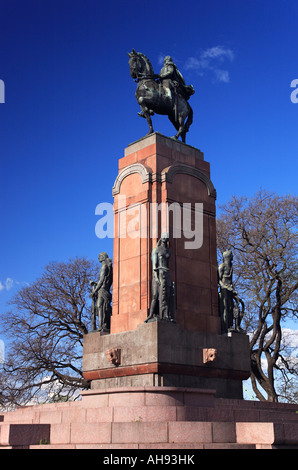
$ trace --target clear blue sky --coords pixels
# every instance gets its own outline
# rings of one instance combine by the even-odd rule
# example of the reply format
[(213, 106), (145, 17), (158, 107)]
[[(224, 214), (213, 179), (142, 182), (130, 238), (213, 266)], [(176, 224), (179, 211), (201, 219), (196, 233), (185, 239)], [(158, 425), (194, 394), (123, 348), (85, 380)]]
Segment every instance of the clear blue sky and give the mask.
[[(95, 234), (95, 208), (99, 202), (112, 202), (112, 187), (117, 174), (118, 158), (123, 156), (124, 148), (147, 133), (147, 123), (136, 115), (139, 109), (134, 96), (136, 85), (130, 77), (127, 52), (134, 48), (149, 56), (156, 73), (160, 71), (162, 58), (167, 54), (172, 56), (188, 84), (192, 83), (196, 91), (190, 102), (194, 110), (194, 122), (187, 137), (187, 143), (201, 149), (211, 164), (211, 177), (218, 194), (218, 206), (234, 195), (251, 195), (261, 187), (283, 194), (297, 193), (298, 105), (291, 102), (291, 81), (298, 78), (297, 26), (298, 0), (192, 0), (183, 2), (175, 0), (160, 1), (36, 0), (0, 0), (0, 78), (5, 82), (5, 103), (0, 103), (0, 189), (1, 193), (0, 218), (0, 313), (5, 307), (5, 303), (18, 288), (35, 280), (49, 261), (63, 261), (78, 255), (96, 259), (100, 251), (106, 251), (112, 256), (112, 240), (99, 240)], [(154, 116), (155, 130), (170, 136), (175, 132), (166, 117)]]

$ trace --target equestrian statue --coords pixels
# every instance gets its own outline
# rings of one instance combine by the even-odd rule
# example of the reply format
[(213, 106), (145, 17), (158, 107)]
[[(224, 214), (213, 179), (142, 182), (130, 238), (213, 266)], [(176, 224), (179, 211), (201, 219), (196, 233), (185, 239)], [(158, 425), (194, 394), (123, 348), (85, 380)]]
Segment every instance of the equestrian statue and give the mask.
[(186, 134), (193, 121), (193, 111), (188, 102), (190, 97), (195, 91), (192, 85), (187, 86), (182, 75), (170, 56), (166, 56), (164, 60), (164, 65), (159, 75), (155, 74), (152, 66), (149, 60), (144, 54), (137, 52), (133, 49), (131, 53), (127, 53), (129, 57), (130, 75), (137, 83), (136, 98), (141, 108), (140, 116), (145, 118), (149, 126), (149, 135), (154, 132), (151, 118), (155, 113), (167, 116), (177, 130), (175, 137), (177, 140), (180, 136), (182, 140), (185, 143)]

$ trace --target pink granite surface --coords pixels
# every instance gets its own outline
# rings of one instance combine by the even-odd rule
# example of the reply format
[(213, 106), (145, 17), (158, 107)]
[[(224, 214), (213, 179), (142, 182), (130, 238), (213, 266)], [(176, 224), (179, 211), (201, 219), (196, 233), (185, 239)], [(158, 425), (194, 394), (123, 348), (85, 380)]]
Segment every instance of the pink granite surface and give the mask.
[(113, 389), (82, 392), (82, 400), (75, 402), (48, 404), (23, 407), (0, 415), (4, 417), (0, 423), (0, 448), (23, 448), (42, 449), (63, 448), (67, 449), (80, 448), (88, 448), (123, 449), (127, 448), (168, 449), (210, 449), (255, 448), (293, 447), (298, 448), (298, 415), (295, 405), (254, 402), (240, 400), (214, 399), (214, 391), (169, 387), (137, 387), (133, 389)]

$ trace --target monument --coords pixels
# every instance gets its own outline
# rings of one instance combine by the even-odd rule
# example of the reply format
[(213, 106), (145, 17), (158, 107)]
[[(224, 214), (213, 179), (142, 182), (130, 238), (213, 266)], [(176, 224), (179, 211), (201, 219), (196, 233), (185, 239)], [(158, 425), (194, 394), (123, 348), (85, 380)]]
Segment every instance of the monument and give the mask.
[[(247, 335), (240, 333), (240, 328), (232, 328), (230, 307), (219, 311), (219, 305), (229, 303), (229, 297), (223, 289), (220, 297), (218, 293), (218, 272), (216, 246), (216, 192), (210, 177), (210, 166), (200, 150), (184, 143), (192, 120), (192, 110), (188, 102), (194, 91), (193, 85), (187, 86), (183, 77), (170, 57), (166, 56), (160, 75), (155, 75), (148, 57), (133, 50), (129, 55), (130, 76), (137, 81), (136, 97), (141, 109), (140, 117), (146, 117), (149, 127), (149, 134), (126, 147), (124, 157), (119, 159), (119, 171), (113, 187), (114, 207), (113, 300), (110, 330), (96, 331), (84, 336), (83, 376), (90, 381), (92, 390), (120, 387), (150, 386), (157, 387), (188, 387), (198, 389), (212, 389), (217, 397), (242, 398), (242, 382), (250, 376), (249, 340)], [(153, 131), (152, 118), (154, 112), (167, 115), (178, 131), (173, 139)]]
[[(91, 331), (83, 337), (83, 375), (90, 383), (90, 389), (81, 392), (81, 400), (24, 407), (0, 415), (0, 448), (73, 449), (82, 448), (111, 449), (130, 449), (149, 449), (151, 458), (155, 449), (183, 449), (183, 459), (189, 449), (214, 449), (298, 448), (298, 430), (296, 404), (242, 401), (242, 381), (250, 376), (249, 340), (240, 327), (244, 306), (233, 285), (232, 253), (229, 249), (223, 253), (223, 262), (217, 267), (216, 246), (216, 193), (210, 177), (210, 166), (200, 150), (186, 144), (186, 134), (192, 121), (192, 110), (187, 102), (195, 91), (191, 85), (187, 86), (181, 74), (170, 57), (166, 56), (162, 70), (156, 76), (147, 57), (133, 50), (129, 55), (130, 74), (138, 83), (136, 97), (141, 107), (140, 116), (146, 118), (149, 126), (149, 134), (126, 147), (124, 156), (119, 159), (119, 171), (113, 187), (115, 229), (113, 263), (106, 252), (100, 253), (98, 259), (101, 264), (99, 279), (90, 279), (92, 306)], [(170, 138), (153, 131), (151, 116), (155, 113), (167, 114), (177, 130), (175, 137)], [(173, 463), (177, 463), (179, 455), (174, 455)]]

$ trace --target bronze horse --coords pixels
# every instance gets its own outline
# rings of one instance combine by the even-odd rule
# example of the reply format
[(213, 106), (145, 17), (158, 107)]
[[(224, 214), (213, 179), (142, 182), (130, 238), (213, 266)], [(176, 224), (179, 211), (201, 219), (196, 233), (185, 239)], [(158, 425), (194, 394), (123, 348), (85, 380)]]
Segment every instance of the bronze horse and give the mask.
[[(128, 53), (130, 70), (130, 75), (138, 83), (135, 95), (141, 109), (139, 116), (146, 118), (149, 128), (148, 134), (154, 133), (151, 117), (155, 113), (167, 116), (177, 130), (175, 137), (177, 139), (181, 136), (182, 141), (185, 142), (185, 138), (193, 119), (193, 111), (187, 100), (194, 91), (192, 86), (188, 87), (182, 85), (183, 89), (170, 79), (161, 80), (161, 76), (155, 74), (152, 66), (149, 60), (144, 54), (137, 52), (133, 49), (131, 53)], [(183, 76), (178, 72), (178, 73), (184, 84)], [(184, 92), (190, 90), (189, 96)]]

